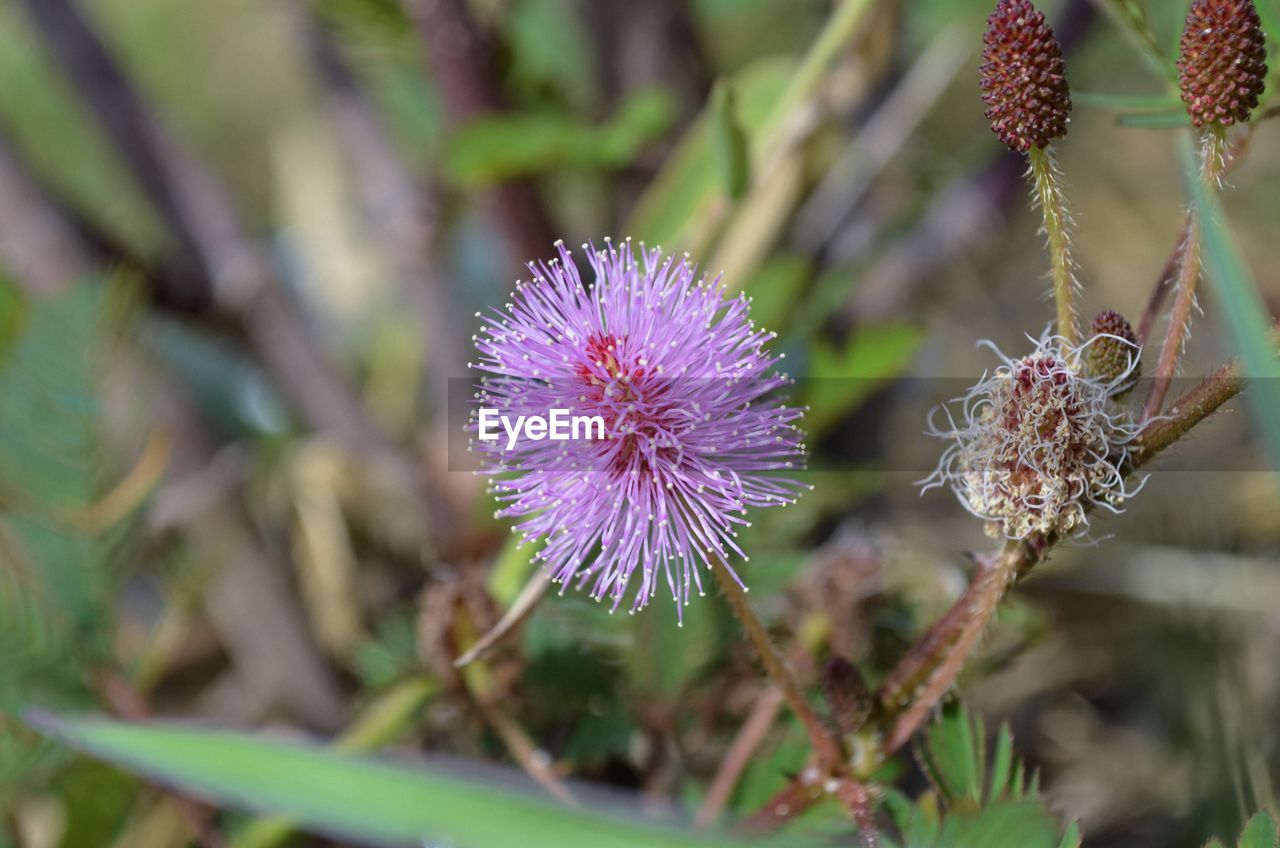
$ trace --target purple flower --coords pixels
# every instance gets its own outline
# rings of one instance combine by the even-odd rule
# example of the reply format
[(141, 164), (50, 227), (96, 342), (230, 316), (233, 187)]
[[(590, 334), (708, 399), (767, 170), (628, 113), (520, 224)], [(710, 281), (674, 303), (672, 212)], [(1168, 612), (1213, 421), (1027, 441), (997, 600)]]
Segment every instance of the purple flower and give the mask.
[(776, 335), (758, 328), (750, 318), (748, 297), (726, 297), (722, 284), (698, 277), (694, 266), (640, 246), (637, 256), (629, 239), (619, 247), (585, 247), (595, 280), (588, 286), (562, 243), (558, 260), (530, 266), (533, 282), (519, 282), (505, 310), (492, 310), (475, 340), (481, 359), (473, 365), (486, 373), (474, 398), (481, 412), (488, 407), (512, 422), (561, 410), (599, 422), (559, 441), (531, 429), (478, 443), (500, 507), (496, 516), (520, 518), (514, 529), (527, 541), (543, 543), (536, 556), (563, 590), (572, 582), (598, 599), (610, 598), (616, 611), (637, 576), (631, 611), (644, 607), (664, 582), (677, 603), (678, 616), (694, 590), (704, 595), (700, 567), (709, 567), (714, 558), (746, 557), (735, 539), (749, 507), (787, 506), (805, 486), (778, 474), (803, 466), (805, 450), (797, 422), (803, 410), (781, 405), (775, 391), (790, 379), (771, 370), (778, 358), (764, 348)]

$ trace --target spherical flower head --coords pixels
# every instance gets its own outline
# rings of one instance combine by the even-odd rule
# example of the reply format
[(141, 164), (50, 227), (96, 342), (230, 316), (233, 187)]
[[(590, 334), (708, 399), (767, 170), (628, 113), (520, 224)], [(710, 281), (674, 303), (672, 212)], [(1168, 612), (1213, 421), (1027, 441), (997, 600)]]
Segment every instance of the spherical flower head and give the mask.
[(1181, 96), (1196, 127), (1214, 124), (1227, 126), (1248, 120), (1264, 89), (1267, 71), (1265, 35), (1253, 0), (1193, 0), (1181, 39), (1178, 67)]
[(509, 448), (505, 439), (479, 443), (500, 509), (497, 516), (520, 519), (513, 529), (528, 541), (542, 544), (536, 555), (563, 589), (571, 583), (618, 608), (628, 596), (632, 612), (645, 606), (663, 584), (677, 602), (678, 617), (694, 591), (703, 595), (702, 568), (746, 556), (736, 540), (750, 508), (790, 505), (804, 486), (785, 475), (804, 465), (803, 435), (797, 425), (803, 410), (781, 404), (778, 391), (792, 381), (773, 370), (778, 358), (765, 347), (775, 336), (750, 320), (748, 297), (729, 297), (719, 281), (707, 282), (690, 263), (641, 246), (637, 254), (629, 241), (600, 250), (585, 246), (593, 278), (588, 286), (563, 244), (556, 261), (530, 265), (533, 281), (518, 283), (510, 303), (488, 315), (476, 342), (484, 378), (475, 400), (512, 418), (568, 408), (574, 417), (599, 418), (601, 428), (567, 440), (525, 439)]
[(1060, 45), (1042, 13), (1028, 0), (1000, 0), (990, 17), (984, 39), (983, 63), (980, 68), (982, 97), (988, 107), (984, 114), (992, 123), (992, 129), (1008, 147), (1016, 152), (1027, 153), (1032, 147), (1041, 148), (1066, 135), (1071, 102)]
[(1129, 372), (1110, 380), (1087, 375), (1079, 365), (1091, 346), (1108, 337), (1095, 336), (1078, 347), (1069, 347), (1061, 337), (1044, 335), (1030, 354), (1017, 359), (1006, 358), (987, 341), (1004, 363), (955, 402), (961, 404), (962, 423), (958, 424), (947, 407), (948, 427), (938, 429), (931, 420), (929, 434), (949, 441), (935, 472), (922, 482), (924, 490), (949, 485), (963, 506), (986, 522), (986, 533), (995, 538), (1024, 539), (1034, 534), (1072, 536), (1087, 529), (1089, 508), (1099, 505), (1117, 513), (1124, 500), (1136, 493), (1126, 489), (1122, 470), (1130, 444), (1137, 432), (1126, 411), (1115, 408), (1112, 397)]

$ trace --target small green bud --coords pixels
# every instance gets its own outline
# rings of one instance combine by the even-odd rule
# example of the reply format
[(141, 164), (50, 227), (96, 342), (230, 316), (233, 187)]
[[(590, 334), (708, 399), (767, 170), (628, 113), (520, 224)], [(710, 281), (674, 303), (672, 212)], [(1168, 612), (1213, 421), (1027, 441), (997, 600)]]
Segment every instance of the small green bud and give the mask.
[(1092, 338), (1085, 352), (1085, 368), (1088, 375), (1108, 383), (1116, 383), (1111, 396), (1120, 398), (1135, 386), (1140, 376), (1139, 358), (1141, 349), (1131, 325), (1123, 316), (1111, 309), (1100, 313), (1094, 318), (1090, 328)]

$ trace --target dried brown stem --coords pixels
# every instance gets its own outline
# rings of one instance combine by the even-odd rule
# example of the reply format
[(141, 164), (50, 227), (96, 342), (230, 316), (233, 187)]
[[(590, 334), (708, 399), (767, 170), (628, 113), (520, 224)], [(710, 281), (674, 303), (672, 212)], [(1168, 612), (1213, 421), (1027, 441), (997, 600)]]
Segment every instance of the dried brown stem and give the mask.
[[(1166, 298), (1178, 278), (1181, 258), (1184, 253), (1192, 218), (1188, 214), (1168, 258), (1141, 318), (1137, 333), (1138, 340), (1142, 345), (1146, 344)], [(1222, 177), (1230, 174), (1244, 159), (1249, 147), (1256, 124), (1254, 121), (1234, 139), (1224, 155)]]
[(1136, 334), (1139, 343), (1145, 346), (1149, 339), (1155, 323), (1158, 318), (1168, 294), (1179, 277), (1180, 259), (1185, 251), (1191, 223), (1189, 216), (1184, 222), (1177, 239), (1168, 257), (1141, 317)]
[[(568, 806), (577, 807), (579, 803), (553, 768), (549, 757), (537, 747), (524, 729), (503, 707), (492, 669), (483, 660), (472, 663), (461, 669), (460, 679), (469, 699), (488, 725), (496, 731), (511, 755), (526, 773), (556, 799)], [(473, 642), (473, 621), (471, 615), (463, 612), (463, 607), (459, 607), (453, 626), (456, 638), (464, 645)]]
[[(1176, 295), (1151, 388), (1144, 405), (1143, 420), (1149, 420), (1160, 412), (1177, 367), (1189, 329), (1202, 262), (1200, 222), (1194, 213), (1189, 216), (1181, 255), (1176, 287)], [(1217, 191), (1224, 171), (1227, 158), (1225, 128), (1214, 123), (1207, 130), (1203, 140), (1201, 168), (1201, 177), (1208, 191)]]
[(942, 659), (915, 693), (911, 703), (898, 716), (882, 745), (884, 756), (890, 756), (905, 744), (927, 719), (942, 698), (954, 683), (965, 662), (977, 646), (1000, 602), (1022, 568), (1024, 558), (1030, 556), (1030, 547), (1018, 542), (1010, 542), (1000, 551), (982, 555), (977, 558), (978, 568), (969, 589), (956, 605), (963, 610), (962, 621)]
[(62, 209), (48, 194), (44, 187), (29, 174), (5, 137), (0, 134), (0, 254), (21, 282), (40, 294), (52, 294), (94, 264), (94, 258)]
[(840, 744), (819, 718), (805, 698), (799, 685), (777, 652), (765, 628), (748, 603), (745, 590), (718, 558), (712, 558), (712, 569), (734, 612), (756, 650), (769, 677), (779, 688), (789, 705), (803, 724), (813, 746), (815, 757), (824, 772), (829, 773), (838, 768), (843, 760)]
[(242, 231), (234, 207), (211, 173), (170, 136), (74, 0), (22, 0), (23, 6), (86, 109), (90, 112), (150, 203), (157, 209), (176, 242), (180, 271), (176, 278), (185, 281), (185, 287), (176, 293), (185, 309), (199, 311), (210, 308), (239, 319), (251, 344), (275, 378), (278, 387), (310, 425), (364, 451), (386, 452), (388, 443), (330, 359), (262, 253)]
[(962, 628), (973, 601), (972, 595), (977, 591), (977, 584), (974, 580), (961, 596), (915, 643), (885, 678), (876, 694), (876, 702), (884, 713), (891, 715), (907, 706), (913, 694), (931, 673), (940, 656), (954, 644)]
[(782, 692), (778, 687), (771, 685), (756, 699), (748, 716), (719, 766), (694, 820), (695, 828), (708, 828), (719, 816), (756, 750), (776, 720), (785, 702)]
[(745, 834), (758, 835), (769, 833), (811, 808), (825, 797), (824, 780), (816, 769), (809, 768), (778, 792), (759, 810), (738, 824), (737, 829)]
[[(450, 124), (458, 126), (500, 109), (503, 103), (494, 73), (495, 66), (489, 41), (469, 14), (465, 0), (401, 0), (416, 22), (434, 78), (439, 87)], [(505, 235), (517, 259), (533, 259), (548, 256), (556, 237), (553, 223), (531, 180), (519, 179), (502, 183), (487, 191), (484, 198), (491, 214)]]

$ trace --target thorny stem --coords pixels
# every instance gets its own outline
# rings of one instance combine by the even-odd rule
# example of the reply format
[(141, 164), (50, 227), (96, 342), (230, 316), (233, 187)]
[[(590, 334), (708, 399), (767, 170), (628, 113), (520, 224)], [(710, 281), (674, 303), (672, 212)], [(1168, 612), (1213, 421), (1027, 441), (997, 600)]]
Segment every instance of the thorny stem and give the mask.
[[(1191, 222), (1191, 215), (1189, 210), (1186, 219), (1144, 311), (1137, 329), (1138, 342), (1145, 346), (1149, 338), (1168, 291), (1177, 280), (1180, 263)], [(1237, 135), (1227, 149), (1224, 158), (1221, 177), (1224, 177), (1244, 160), (1258, 122), (1253, 122)]]
[(841, 747), (829, 730), (822, 722), (804, 697), (800, 687), (776, 651), (766, 630), (746, 599), (746, 590), (741, 586), (721, 560), (712, 558), (712, 569), (735, 614), (756, 650), (768, 675), (781, 691), (787, 702), (804, 726), (813, 746), (816, 759), (823, 771), (829, 773), (838, 769), (843, 759)]
[[(1159, 414), (1178, 364), (1190, 323), (1201, 266), (1201, 226), (1197, 214), (1193, 212), (1189, 218), (1176, 287), (1176, 296), (1168, 324), (1152, 386), (1144, 405), (1143, 420), (1149, 420)], [(1218, 191), (1227, 156), (1225, 128), (1218, 124), (1212, 124), (1204, 135), (1202, 146), (1201, 177), (1208, 192)]]
[[(1243, 390), (1245, 383), (1239, 361), (1232, 361), (1221, 366), (1202, 379), (1200, 383), (1177, 399), (1168, 410), (1167, 414), (1148, 424), (1138, 435), (1130, 452), (1129, 469), (1136, 469), (1183, 436), (1193, 427)], [(1272, 347), (1280, 347), (1280, 326), (1275, 326), (1271, 333)]]
[(1029, 153), (1030, 173), (1032, 177), (1036, 203), (1042, 211), (1052, 267), (1053, 289), (1056, 311), (1057, 332), (1066, 339), (1068, 346), (1077, 345), (1079, 336), (1074, 300), (1074, 277), (1070, 255), (1070, 218), (1061, 184), (1061, 178), (1049, 148), (1032, 147)]
[[(907, 742), (954, 681), (966, 658), (972, 651), (1008, 587), (1044, 557), (1058, 539), (1037, 537), (1023, 542), (1008, 542), (1003, 550), (978, 556), (978, 571), (966, 592), (922, 637), (884, 681), (876, 699), (886, 716), (902, 709), (881, 749), (886, 758)], [(1245, 384), (1238, 361), (1221, 366), (1173, 403), (1167, 415), (1149, 425), (1136, 437), (1125, 468), (1126, 472), (1136, 471), (1240, 392)], [(1280, 327), (1273, 331), (1272, 343), (1280, 347)]]
[[(966, 592), (928, 631), (885, 680), (876, 698), (882, 712), (880, 720), (895, 718), (889, 734), (880, 743), (880, 754), (886, 758), (907, 743), (953, 684), (969, 655), (974, 651), (1006, 590), (1045, 557), (1059, 539), (1055, 537), (1036, 537), (1020, 542), (1010, 542), (1001, 550), (978, 556), (978, 571)], [(1244, 384), (1239, 364), (1234, 361), (1218, 368), (1175, 402), (1160, 420), (1150, 423), (1135, 439), (1125, 471), (1135, 472), (1241, 391)], [(754, 833), (772, 831), (829, 795), (818, 769), (805, 770), (742, 824), (741, 830)], [(1272, 331), (1272, 343), (1280, 348), (1280, 326)], [(835, 789), (838, 795), (846, 779)]]
[(882, 745), (882, 752), (885, 757), (890, 756), (905, 744), (928, 718), (937, 704), (952, 686), (970, 654), (974, 651), (992, 619), (1000, 602), (1021, 571), (1027, 545), (1010, 540), (1002, 550), (981, 555), (977, 558), (978, 570), (969, 587), (953, 609), (962, 610), (958, 628), (942, 656), (942, 660), (925, 680), (910, 702), (897, 718)]

